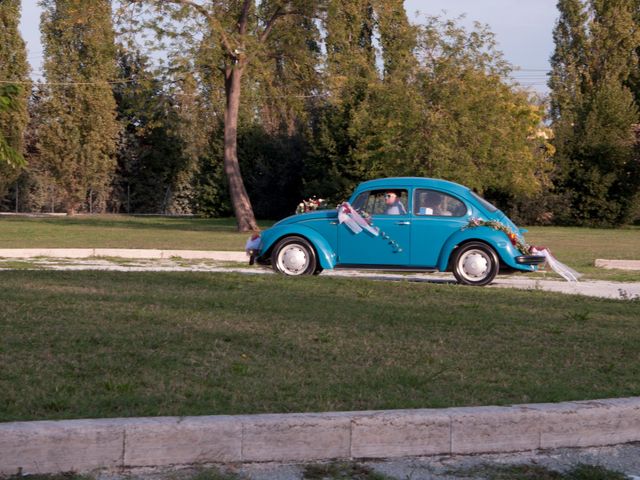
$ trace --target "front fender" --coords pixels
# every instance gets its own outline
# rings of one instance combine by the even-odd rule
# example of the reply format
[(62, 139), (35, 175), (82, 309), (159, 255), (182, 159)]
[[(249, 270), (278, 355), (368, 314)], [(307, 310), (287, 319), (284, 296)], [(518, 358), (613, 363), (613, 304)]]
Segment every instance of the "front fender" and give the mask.
[(324, 269), (333, 269), (336, 264), (336, 253), (324, 237), (315, 230), (304, 225), (298, 224), (290, 224), (286, 225), (278, 225), (263, 232), (261, 236), (262, 238), (260, 249), (259, 257), (265, 257), (269, 255), (273, 247), (278, 241), (284, 237), (293, 235), (303, 237), (309, 241), (314, 247), (316, 251), (320, 265)]
[(535, 271), (535, 266), (518, 264), (514, 258), (523, 254), (515, 248), (505, 233), (486, 226), (479, 226), (458, 231), (451, 236), (445, 243), (439, 257), (438, 264), (438, 268), (441, 272), (447, 270), (451, 256), (455, 250), (459, 245), (468, 241), (476, 241), (483, 242), (491, 246), (496, 252), (503, 263), (509, 267), (519, 270), (528, 271)]

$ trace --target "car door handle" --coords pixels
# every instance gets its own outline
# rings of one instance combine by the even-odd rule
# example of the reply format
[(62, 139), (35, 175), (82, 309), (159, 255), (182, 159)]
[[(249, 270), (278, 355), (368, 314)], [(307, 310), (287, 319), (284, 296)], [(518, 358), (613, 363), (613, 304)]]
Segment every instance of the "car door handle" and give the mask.
[(398, 221), (400, 222), (395, 222), (396, 225), (409, 225), (412, 223), (409, 221)]
[(330, 225), (337, 225), (338, 223), (338, 221), (332, 221), (331, 220)]

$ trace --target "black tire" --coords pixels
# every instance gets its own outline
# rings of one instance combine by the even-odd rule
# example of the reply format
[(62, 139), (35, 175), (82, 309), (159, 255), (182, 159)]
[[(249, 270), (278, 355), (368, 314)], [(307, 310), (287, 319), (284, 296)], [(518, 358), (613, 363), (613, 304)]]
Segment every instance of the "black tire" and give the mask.
[(491, 283), (495, 278), (499, 270), (499, 260), (495, 251), (489, 246), (480, 242), (469, 242), (459, 247), (454, 253), (452, 264), (452, 268), (455, 278), (460, 284), (476, 286), (484, 286)]
[(315, 273), (317, 269), (317, 259), (314, 247), (305, 239), (297, 236), (290, 236), (284, 238), (277, 242), (272, 252), (271, 263), (274, 270), (279, 273), (289, 276), (310, 275)]

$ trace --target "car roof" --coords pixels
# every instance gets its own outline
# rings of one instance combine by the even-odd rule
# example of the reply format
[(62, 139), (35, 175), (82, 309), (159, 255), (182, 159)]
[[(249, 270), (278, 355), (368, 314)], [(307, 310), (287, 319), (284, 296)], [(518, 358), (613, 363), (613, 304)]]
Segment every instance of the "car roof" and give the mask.
[(434, 188), (441, 188), (460, 195), (464, 195), (469, 192), (469, 188), (454, 182), (440, 179), (421, 177), (391, 177), (389, 178), (382, 178), (366, 181), (362, 183), (357, 187), (357, 191), (368, 189), (403, 187)]

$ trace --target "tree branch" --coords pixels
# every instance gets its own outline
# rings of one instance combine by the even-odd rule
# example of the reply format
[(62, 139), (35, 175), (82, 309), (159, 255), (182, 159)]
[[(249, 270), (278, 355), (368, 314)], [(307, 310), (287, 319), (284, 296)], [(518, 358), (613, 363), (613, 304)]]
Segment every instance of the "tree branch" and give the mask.
[(240, 35), (244, 35), (246, 32), (248, 21), (248, 16), (251, 0), (245, 0), (243, 5), (242, 12), (240, 20), (238, 24), (238, 28)]
[[(234, 58), (238, 57), (235, 50), (232, 46), (227, 35), (218, 19), (213, 15), (202, 5), (190, 0), (156, 0), (150, 2), (158, 4), (163, 1), (185, 6), (192, 8), (205, 17), (214, 32), (217, 32), (220, 36), (223, 45), (228, 54)], [(149, 1), (150, 0), (130, 0), (131, 3), (149, 3)]]
[(282, 12), (282, 7), (278, 6), (275, 11), (271, 17), (268, 21), (263, 31), (259, 37), (259, 42), (264, 43), (278, 18), (287, 14), (286, 12)]
[(305, 15), (305, 13), (301, 11), (297, 10), (289, 10), (283, 11), (282, 5), (279, 5), (276, 9), (274, 13), (271, 17), (267, 22), (263, 31), (258, 37), (259, 43), (264, 43), (268, 37), (273, 27), (275, 22), (281, 17), (292, 15)]

